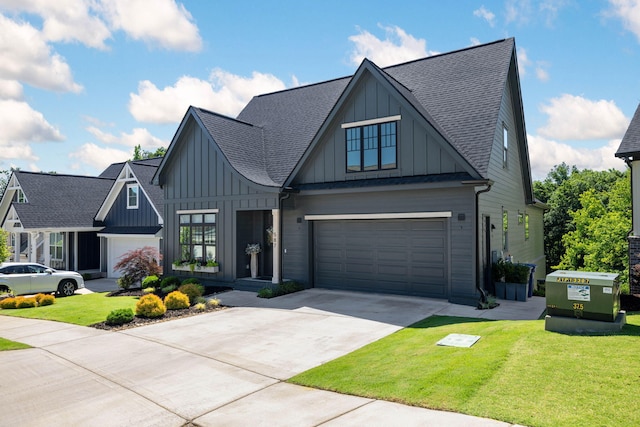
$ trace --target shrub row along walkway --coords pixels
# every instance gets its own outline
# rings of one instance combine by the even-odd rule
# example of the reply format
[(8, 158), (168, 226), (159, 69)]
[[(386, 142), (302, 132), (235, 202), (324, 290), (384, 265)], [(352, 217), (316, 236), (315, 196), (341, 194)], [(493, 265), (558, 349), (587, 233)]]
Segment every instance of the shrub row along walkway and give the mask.
[[(515, 312), (506, 305), (490, 311), (479, 311), (469, 307), (455, 306), (439, 300), (326, 291), (315, 289), (270, 300), (257, 299), (255, 294), (235, 291), (219, 295), (223, 304), (243, 306), (118, 332), (112, 332), (54, 322), (0, 316), (0, 336), (32, 345), (36, 348), (0, 353), (0, 376), (3, 380), (3, 424), (39, 426), (77, 425), (90, 426), (184, 426), (191, 422), (201, 426), (232, 425), (293, 425), (297, 426), (386, 425), (509, 426), (505, 423), (457, 414), (434, 411), (296, 386), (282, 382), (296, 374), (350, 352), (429, 315), (509, 316), (517, 311), (517, 318), (537, 318), (541, 312), (538, 302), (521, 303)], [(265, 307), (248, 307), (256, 303)]]

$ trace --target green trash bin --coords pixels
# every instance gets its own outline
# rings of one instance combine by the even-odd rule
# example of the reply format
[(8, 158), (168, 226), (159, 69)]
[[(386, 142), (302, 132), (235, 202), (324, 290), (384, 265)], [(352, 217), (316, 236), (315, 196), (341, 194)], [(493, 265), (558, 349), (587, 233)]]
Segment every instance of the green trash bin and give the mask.
[(620, 310), (620, 290), (618, 282), (618, 274), (580, 271), (559, 270), (546, 276), (546, 302), (548, 315), (614, 322)]

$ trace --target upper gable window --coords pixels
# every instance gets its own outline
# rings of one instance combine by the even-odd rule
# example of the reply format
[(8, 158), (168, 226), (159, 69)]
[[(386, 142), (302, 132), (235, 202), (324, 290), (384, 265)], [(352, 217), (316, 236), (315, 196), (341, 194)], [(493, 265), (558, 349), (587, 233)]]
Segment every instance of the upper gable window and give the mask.
[(139, 205), (139, 186), (136, 184), (128, 184), (127, 187), (127, 209), (137, 209)]
[(507, 127), (503, 124), (503, 168), (507, 168), (508, 166), (508, 131)]
[(25, 195), (21, 188), (18, 188), (15, 193), (14, 196), (14, 202), (19, 203), (27, 203), (27, 200)]
[(377, 123), (360, 126), (346, 127), (349, 125), (343, 125), (346, 129), (346, 144), (347, 172), (355, 172), (393, 169), (397, 167), (397, 122), (391, 121), (392, 122)]

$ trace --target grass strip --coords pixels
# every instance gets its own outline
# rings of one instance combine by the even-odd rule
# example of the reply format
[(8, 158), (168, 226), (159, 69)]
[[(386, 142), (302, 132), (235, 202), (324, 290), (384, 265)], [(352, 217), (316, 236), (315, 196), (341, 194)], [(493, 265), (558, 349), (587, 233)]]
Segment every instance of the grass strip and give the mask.
[(23, 349), (32, 348), (29, 345), (13, 341), (3, 338), (0, 337), (0, 351), (18, 350)]

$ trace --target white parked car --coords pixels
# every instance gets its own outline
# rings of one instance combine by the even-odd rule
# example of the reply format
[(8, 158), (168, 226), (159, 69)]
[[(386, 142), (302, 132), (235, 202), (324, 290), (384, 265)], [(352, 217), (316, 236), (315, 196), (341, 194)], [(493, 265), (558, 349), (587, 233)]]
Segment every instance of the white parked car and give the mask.
[(9, 287), (15, 295), (56, 292), (58, 296), (68, 296), (73, 295), (76, 290), (80, 288), (84, 288), (84, 279), (78, 272), (56, 270), (37, 263), (13, 262), (7, 262), (0, 265), (0, 291), (6, 291)]

